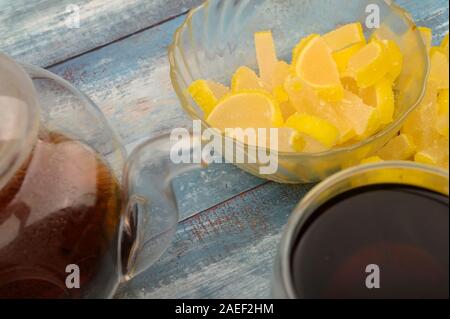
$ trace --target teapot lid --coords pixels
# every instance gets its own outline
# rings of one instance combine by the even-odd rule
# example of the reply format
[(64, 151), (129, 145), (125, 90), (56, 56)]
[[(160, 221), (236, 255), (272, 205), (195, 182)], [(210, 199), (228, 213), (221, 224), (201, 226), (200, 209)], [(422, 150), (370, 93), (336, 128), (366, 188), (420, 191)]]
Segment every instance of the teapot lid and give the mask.
[(0, 52), (0, 189), (4, 186), (26, 159), (29, 155), (36, 139), (39, 126), (39, 111), (36, 97), (33, 85), (31, 80), (23, 69), (11, 59)]

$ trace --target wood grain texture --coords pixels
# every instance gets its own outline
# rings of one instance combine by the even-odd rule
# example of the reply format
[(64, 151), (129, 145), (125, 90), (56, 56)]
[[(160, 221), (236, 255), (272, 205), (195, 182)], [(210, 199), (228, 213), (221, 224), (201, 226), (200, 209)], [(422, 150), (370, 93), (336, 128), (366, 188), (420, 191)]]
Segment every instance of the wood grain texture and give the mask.
[(230, 164), (213, 164), (206, 168), (186, 173), (176, 178), (173, 182), (173, 188), (177, 202), (180, 215), (180, 222), (188, 219), (220, 203), (238, 195), (245, 191), (253, 189), (268, 182), (250, 175)]
[(416, 22), (420, 26), (426, 26), (433, 29), (433, 39), (434, 45), (438, 45), (449, 31), (449, 3), (445, 0), (398, 0), (394, 1), (411, 13)]
[[(180, 199), (190, 199), (192, 204), (184, 207), (186, 220), (180, 223), (175, 241), (169, 251), (152, 268), (123, 287), (117, 294), (117, 298), (161, 298), (166, 297), (193, 298), (197, 297), (252, 298), (268, 297), (273, 261), (281, 232), (292, 209), (311, 186), (289, 186), (266, 183), (238, 171), (233, 167), (213, 168), (208, 172), (187, 177), (179, 183)], [(55, 66), (51, 70), (67, 79), (84, 91), (99, 105), (118, 132), (130, 151), (142, 140), (167, 131), (174, 126), (185, 127), (190, 126), (190, 121), (183, 115), (172, 89), (168, 74), (167, 49), (175, 30), (185, 17), (179, 17), (153, 27)], [(123, 26), (140, 31), (139, 21), (131, 21), (130, 16), (136, 15), (136, 20), (143, 17), (142, 11), (151, 15), (145, 5), (125, 6), (118, 10), (91, 12), (92, 25), (98, 28), (95, 32), (77, 33), (68, 32), (64, 29), (49, 27), (54, 24), (60, 11), (64, 6), (48, 1), (41, 0), (34, 3), (44, 3), (48, 14), (43, 19), (48, 22), (34, 24), (34, 19), (39, 20), (40, 13), (26, 13), (20, 4), (26, 7), (25, 0), (13, 1), (0, 0), (0, 50), (13, 53), (16, 57), (42, 65), (52, 64), (127, 35), (131, 31), (115, 30), (104, 12), (108, 12), (114, 19), (138, 25), (137, 27)], [(448, 2), (440, 0), (415, 1), (399, 0), (399, 4), (411, 11), (418, 24), (432, 27), (436, 30), (435, 41), (439, 42), (448, 28)], [(16, 32), (4, 26), (15, 25), (13, 20), (28, 14), (30, 18), (23, 18), (25, 31)], [(148, 1), (147, 5), (161, 3), (174, 8), (176, 3), (188, 3), (188, 1)], [(40, 42), (25, 36), (23, 32), (31, 32)], [(119, 1), (101, 1), (95, 0), (88, 3), (114, 3)], [(4, 29), (10, 36), (6, 43), (3, 39)], [(102, 27), (102, 23), (109, 23), (111, 30)]]
[[(167, 19), (185, 12), (194, 5), (200, 4), (203, 0), (179, 0), (175, 1), (157, 0), (135, 0), (129, 1), (113, 0), (0, 0), (0, 50), (23, 62), (32, 63), (44, 67), (51, 65), (109, 43), (159, 23)], [(76, 5), (79, 9), (79, 28), (69, 28), (66, 22), (73, 18), (72, 11), (67, 10), (69, 5)]]
[(167, 132), (174, 127), (189, 127), (192, 123), (180, 108), (169, 77), (169, 67), (167, 53), (167, 49), (172, 40), (173, 34), (185, 17), (179, 17), (164, 24), (134, 35), (123, 40), (104, 47), (51, 68), (49, 70), (68, 80), (91, 97), (103, 111), (126, 145), (139, 140)]

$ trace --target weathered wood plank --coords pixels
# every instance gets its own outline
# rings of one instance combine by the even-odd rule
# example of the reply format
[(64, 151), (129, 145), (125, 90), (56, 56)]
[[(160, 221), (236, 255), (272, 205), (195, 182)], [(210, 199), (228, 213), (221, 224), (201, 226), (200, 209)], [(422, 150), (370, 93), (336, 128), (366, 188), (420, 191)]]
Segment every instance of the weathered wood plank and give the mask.
[(173, 183), (173, 188), (178, 205), (180, 216), (180, 221), (183, 221), (191, 217), (216, 205), (216, 204), (229, 199), (245, 191), (262, 185), (268, 182), (248, 174), (234, 166), (230, 164), (213, 164), (206, 168), (186, 173), (176, 178)]
[[(203, 0), (179, 0), (175, 1), (157, 0), (139, 0), (133, 1), (111, 0), (32, 0), (18, 0), (12, 1), (0, 0), (0, 50), (23, 62), (31, 63), (45, 67), (51, 65), (93, 49), (152, 26), (184, 12), (196, 5), (200, 4)], [(75, 16), (69, 5), (76, 6), (79, 13), (79, 28), (69, 28), (68, 26)]]
[(87, 94), (97, 103), (126, 144), (132, 143), (142, 138), (149, 137), (169, 131), (172, 127), (190, 127), (192, 123), (180, 108), (178, 100), (175, 96), (169, 76), (169, 67), (167, 55), (167, 48), (171, 43), (174, 32), (185, 17), (179, 17), (168, 22), (97, 50), (71, 60), (51, 68), (50, 71), (62, 76)]

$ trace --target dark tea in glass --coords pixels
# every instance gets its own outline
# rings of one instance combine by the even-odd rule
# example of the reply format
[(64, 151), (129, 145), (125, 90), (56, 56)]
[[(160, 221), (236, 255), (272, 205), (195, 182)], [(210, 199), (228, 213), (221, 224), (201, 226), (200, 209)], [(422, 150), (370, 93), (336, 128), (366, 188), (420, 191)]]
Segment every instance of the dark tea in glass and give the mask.
[(297, 236), (292, 249), (290, 267), (296, 298), (449, 298), (449, 201), (447, 196), (422, 188), (397, 184), (379, 184), (360, 187), (347, 191), (323, 203), (308, 218)]

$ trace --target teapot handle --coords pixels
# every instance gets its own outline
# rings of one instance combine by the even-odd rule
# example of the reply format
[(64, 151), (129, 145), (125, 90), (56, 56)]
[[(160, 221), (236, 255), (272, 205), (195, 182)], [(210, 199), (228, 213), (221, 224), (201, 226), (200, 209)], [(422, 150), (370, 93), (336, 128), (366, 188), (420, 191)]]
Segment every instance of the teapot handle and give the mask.
[(124, 279), (128, 280), (144, 271), (151, 265), (158, 260), (169, 246), (175, 234), (179, 213), (175, 197), (171, 185), (173, 179), (181, 174), (194, 169), (200, 168), (202, 164), (180, 164), (171, 157), (175, 152), (183, 152), (183, 154), (194, 154), (194, 147), (201, 140), (189, 133), (182, 140), (174, 141), (169, 134), (150, 140), (140, 145), (130, 156), (124, 171), (123, 180), (123, 189), (128, 192), (126, 210), (122, 220), (121, 235), (119, 239), (119, 251)]

